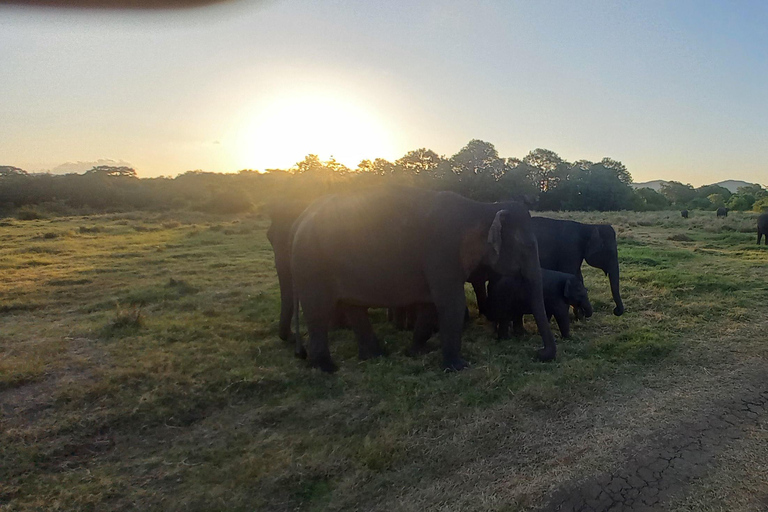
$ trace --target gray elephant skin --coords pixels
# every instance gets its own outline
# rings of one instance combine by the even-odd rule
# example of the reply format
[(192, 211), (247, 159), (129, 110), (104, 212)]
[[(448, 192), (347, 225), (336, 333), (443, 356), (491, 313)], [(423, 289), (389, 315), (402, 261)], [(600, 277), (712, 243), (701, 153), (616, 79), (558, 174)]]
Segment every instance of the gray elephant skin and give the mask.
[[(301, 305), (309, 334), (309, 365), (331, 372), (337, 369), (328, 350), (328, 324), (335, 303), (341, 304), (358, 337), (360, 355), (376, 355), (380, 350), (366, 313), (367, 307), (401, 307), (420, 304), (436, 312), (445, 370), (460, 370), (468, 366), (460, 354), (462, 328), (466, 303), (463, 284), (471, 272), (483, 262), (503, 275), (520, 273), (529, 285), (533, 313), (544, 345), (538, 352), (539, 359), (550, 360), (556, 357), (556, 345), (545, 312), (537, 246), (528, 209), (517, 203), (483, 203), (470, 200), (453, 193), (403, 187), (384, 187), (360, 192), (321, 198), (305, 210), (293, 226), (291, 265), (295, 300)], [(298, 326), (298, 306), (293, 315)]]
[(729, 209), (725, 207), (718, 207), (716, 211), (716, 215), (718, 218), (721, 217), (727, 217)]
[[(494, 323), (499, 339), (509, 339), (509, 325), (511, 321), (515, 335), (526, 334), (523, 325), (523, 315), (531, 313), (528, 290), (525, 282), (517, 276), (501, 276), (494, 274), (488, 285), (487, 318)], [(542, 283), (545, 309), (548, 319), (555, 318), (563, 338), (570, 338), (570, 322), (569, 311), (571, 306), (580, 310), (585, 317), (590, 317), (593, 312), (587, 290), (576, 275), (551, 270), (542, 269)]]
[(681, 214), (682, 218), (688, 218), (689, 214), (688, 210), (681, 210)]
[(763, 213), (758, 216), (757, 223), (757, 245), (760, 245), (763, 235), (765, 235), (765, 245), (768, 245), (768, 213)]

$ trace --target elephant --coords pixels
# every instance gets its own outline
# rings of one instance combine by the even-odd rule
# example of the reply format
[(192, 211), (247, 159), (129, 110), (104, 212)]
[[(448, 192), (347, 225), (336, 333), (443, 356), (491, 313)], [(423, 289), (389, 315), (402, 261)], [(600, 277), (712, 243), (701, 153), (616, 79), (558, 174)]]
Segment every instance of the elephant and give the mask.
[(727, 217), (729, 209), (725, 207), (718, 207), (716, 211), (716, 215), (718, 218), (721, 217)]
[(586, 261), (588, 265), (603, 270), (609, 279), (613, 299), (616, 306), (613, 310), (614, 315), (621, 316), (625, 310), (620, 292), (620, 274), (615, 230), (609, 224), (585, 224), (573, 221), (534, 217), (531, 222), (539, 245), (540, 260), (542, 268), (575, 274), (583, 284), (581, 269), (582, 261)]
[(768, 212), (758, 215), (757, 224), (757, 245), (760, 245), (761, 240), (764, 234), (765, 236), (765, 245), (768, 245)]
[[(494, 273), (488, 285), (487, 318), (496, 324), (498, 339), (509, 339), (509, 324), (511, 320), (516, 335), (526, 334), (523, 325), (523, 314), (530, 314), (529, 297), (525, 282), (517, 276), (500, 276)], [(548, 318), (555, 316), (562, 338), (570, 338), (570, 325), (569, 310), (571, 306), (580, 309), (585, 317), (590, 317), (593, 311), (585, 285), (574, 275), (542, 268), (542, 280), (545, 310)]]
[(681, 214), (682, 218), (686, 218), (687, 219), (689, 214), (688, 210), (684, 210), (686, 209), (682, 210), (681, 209)]
[[(591, 266), (601, 269), (609, 278), (612, 296), (616, 305), (613, 311), (614, 315), (621, 316), (625, 310), (619, 288), (619, 271), (616, 236), (613, 228), (606, 224), (585, 224), (573, 221), (552, 219), (541, 217), (532, 217), (531, 222), (538, 243), (540, 263), (542, 268), (576, 275), (583, 284), (581, 265), (584, 260)], [(472, 275), (472, 284), (477, 296), (478, 308), (484, 312), (487, 295), (485, 284), (491, 277), (487, 267), (479, 267)]]
[[(386, 186), (331, 196), (317, 200), (303, 212), (292, 228), (291, 268), (294, 288), (294, 320), (298, 328), (300, 304), (303, 310), (309, 336), (309, 365), (330, 373), (338, 370), (328, 350), (328, 326), (334, 304), (342, 304), (359, 339), (361, 353), (377, 355), (380, 350), (365, 311), (368, 307), (399, 307), (420, 305), (421, 310), (434, 313), (439, 329), (444, 369), (459, 371), (469, 365), (460, 355), (462, 329), (466, 304), (464, 283), (471, 272), (483, 262), (502, 275), (521, 273), (531, 292), (531, 307), (544, 345), (537, 353), (542, 361), (556, 358), (556, 344), (545, 313), (538, 250), (528, 209), (518, 203), (480, 203), (451, 192), (406, 187)], [(418, 324), (432, 326), (430, 316), (419, 311), (416, 333), (427, 332)], [(301, 341), (296, 328), (297, 351)]]
[(273, 249), (275, 265), (278, 277), (281, 299), (281, 306), (279, 326), (279, 337), (286, 342), (292, 339), (291, 324), (293, 313), (293, 287), (290, 264), (291, 234), (291, 227), (308, 205), (307, 201), (289, 201), (273, 203), (269, 209), (269, 215), (271, 219), (271, 223), (267, 231), (267, 237)]
[[(291, 237), (291, 228), (293, 224), (310, 203), (310, 201), (294, 200), (289, 200), (272, 203), (269, 207), (268, 212), (271, 222), (267, 232), (267, 237), (273, 249), (275, 265), (278, 277), (281, 299), (281, 305), (278, 335), (284, 341), (293, 341), (293, 334), (291, 330), (291, 324), (293, 313), (293, 287), (290, 263)], [(337, 310), (334, 315), (333, 323), (334, 327), (342, 327), (348, 325), (343, 311)], [(297, 357), (304, 357), (304, 353), (297, 353)]]

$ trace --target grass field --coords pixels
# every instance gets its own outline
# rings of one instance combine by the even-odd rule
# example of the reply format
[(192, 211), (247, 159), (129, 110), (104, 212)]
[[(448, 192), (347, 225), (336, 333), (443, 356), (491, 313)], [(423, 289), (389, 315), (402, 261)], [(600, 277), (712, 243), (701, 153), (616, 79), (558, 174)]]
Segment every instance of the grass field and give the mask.
[[(556, 363), (538, 363), (533, 356), (541, 338), (496, 342), (489, 325), (476, 319), (463, 334), (463, 352), (473, 368), (453, 375), (441, 372), (439, 351), (414, 360), (401, 354), (411, 337), (385, 323), (384, 311), (372, 311), (376, 330), (391, 356), (361, 363), (350, 331), (333, 332), (331, 351), (341, 370), (332, 376), (309, 370), (277, 336), (279, 293), (264, 219), (257, 215), (223, 217), (185, 213), (123, 214), (29, 220), (0, 219), (0, 510), (20, 510), (526, 510), (544, 506), (559, 487), (623, 465), (653, 439), (676, 431), (680, 423), (751, 386), (768, 360), (768, 247), (755, 245), (755, 214), (734, 212), (719, 220), (710, 212), (695, 212), (686, 220), (678, 212), (618, 213), (551, 215), (589, 222), (611, 222), (618, 232), (625, 316), (614, 317), (607, 277), (585, 265), (585, 278), (596, 313), (590, 320), (573, 324), (573, 338), (560, 343)], [(755, 456), (768, 454), (765, 418), (719, 456), (705, 475), (684, 487), (668, 505), (673, 510), (760, 510), (768, 493), (768, 471), (756, 470)], [(467, 293), (474, 319), (474, 295)]]

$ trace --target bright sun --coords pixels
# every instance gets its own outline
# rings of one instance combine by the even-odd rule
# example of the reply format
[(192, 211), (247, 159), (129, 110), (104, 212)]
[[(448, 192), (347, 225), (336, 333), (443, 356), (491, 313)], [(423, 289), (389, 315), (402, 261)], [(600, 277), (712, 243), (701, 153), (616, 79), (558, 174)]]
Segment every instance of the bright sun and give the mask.
[(239, 160), (247, 167), (259, 169), (291, 167), (309, 154), (316, 154), (322, 159), (333, 157), (338, 161), (354, 169), (362, 159), (392, 158), (394, 151), (390, 134), (374, 114), (352, 101), (329, 95), (305, 94), (275, 99), (264, 106), (255, 110), (238, 134)]

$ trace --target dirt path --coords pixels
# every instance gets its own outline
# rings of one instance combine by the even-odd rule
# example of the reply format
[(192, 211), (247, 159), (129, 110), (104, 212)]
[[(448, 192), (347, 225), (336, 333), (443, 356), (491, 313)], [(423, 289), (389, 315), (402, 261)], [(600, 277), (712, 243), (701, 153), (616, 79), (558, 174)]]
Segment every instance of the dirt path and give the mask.
[[(606, 472), (576, 485), (564, 485), (542, 510), (551, 511), (630, 511), (667, 509), (673, 498), (683, 496), (692, 482), (705, 476), (716, 464), (716, 458), (738, 440), (745, 438), (748, 431), (760, 426), (768, 416), (768, 370), (758, 371), (744, 385), (743, 393), (716, 403), (697, 418), (682, 420), (677, 428), (678, 434), (659, 438), (636, 454), (632, 447), (626, 450), (629, 462), (617, 471)], [(768, 507), (768, 495), (755, 497)]]

